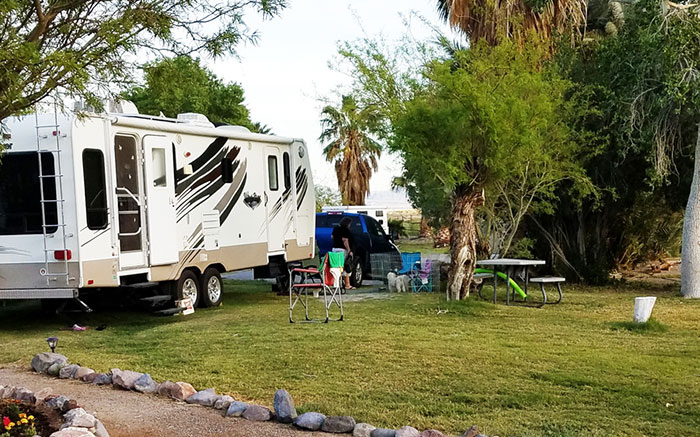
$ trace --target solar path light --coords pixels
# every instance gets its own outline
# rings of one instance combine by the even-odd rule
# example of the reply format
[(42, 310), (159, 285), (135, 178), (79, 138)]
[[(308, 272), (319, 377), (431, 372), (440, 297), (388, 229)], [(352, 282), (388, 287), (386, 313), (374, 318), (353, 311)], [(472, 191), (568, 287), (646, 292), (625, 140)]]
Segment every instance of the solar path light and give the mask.
[(56, 337), (50, 337), (46, 339), (46, 340), (48, 344), (51, 349), (52, 353), (54, 353), (58, 342), (58, 338)]

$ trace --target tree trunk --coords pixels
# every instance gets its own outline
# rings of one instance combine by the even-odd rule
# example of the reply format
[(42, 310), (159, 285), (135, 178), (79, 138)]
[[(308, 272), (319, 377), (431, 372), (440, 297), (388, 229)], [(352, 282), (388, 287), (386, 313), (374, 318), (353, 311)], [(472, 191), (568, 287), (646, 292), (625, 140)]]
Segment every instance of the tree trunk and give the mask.
[(693, 178), (685, 215), (683, 229), (681, 274), (681, 293), (684, 297), (693, 298), (700, 298), (700, 198), (699, 194), (700, 188), (700, 123), (698, 126), (698, 136), (696, 144), (694, 170)]
[(419, 232), (419, 236), (423, 238), (433, 238), (433, 233), (432, 229), (429, 224), (427, 219), (421, 214), (420, 228)]
[(450, 244), (451, 265), (448, 277), (447, 300), (460, 300), (469, 296), (469, 288), (472, 280), (475, 267), (477, 247), (477, 232), (475, 218), (475, 209), (484, 204), (484, 194), (481, 188), (461, 186), (456, 189), (453, 201), (450, 228), (451, 237)]

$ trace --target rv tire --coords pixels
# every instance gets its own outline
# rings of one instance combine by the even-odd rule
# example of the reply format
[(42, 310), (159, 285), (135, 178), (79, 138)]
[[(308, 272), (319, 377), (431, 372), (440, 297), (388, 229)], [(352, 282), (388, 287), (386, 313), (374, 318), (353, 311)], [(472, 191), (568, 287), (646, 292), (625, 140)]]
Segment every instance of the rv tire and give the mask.
[(184, 270), (177, 282), (176, 291), (176, 298), (179, 300), (187, 298), (191, 298), (193, 307), (195, 307), (199, 304), (202, 294), (199, 279), (193, 271), (189, 270)]
[(201, 297), (199, 305), (203, 307), (214, 307), (220, 305), (223, 297), (223, 284), (221, 276), (217, 268), (212, 267), (207, 268), (202, 276), (202, 280), (200, 286), (200, 297)]

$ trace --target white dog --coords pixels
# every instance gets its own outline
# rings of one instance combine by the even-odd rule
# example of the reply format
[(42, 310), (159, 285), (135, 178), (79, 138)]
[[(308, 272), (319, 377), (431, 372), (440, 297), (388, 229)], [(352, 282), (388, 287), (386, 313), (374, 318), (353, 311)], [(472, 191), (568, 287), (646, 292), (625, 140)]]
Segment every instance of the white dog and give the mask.
[(398, 275), (392, 272), (387, 274), (388, 287), (388, 291), (393, 292), (404, 293), (409, 291), (410, 285), (410, 281), (407, 275)]

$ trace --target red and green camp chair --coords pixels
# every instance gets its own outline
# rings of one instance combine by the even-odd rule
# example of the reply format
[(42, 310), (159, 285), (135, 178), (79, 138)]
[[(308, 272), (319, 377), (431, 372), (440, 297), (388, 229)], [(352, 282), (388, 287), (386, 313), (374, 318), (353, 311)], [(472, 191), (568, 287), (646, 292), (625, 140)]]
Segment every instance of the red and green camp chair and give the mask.
[[(290, 270), (290, 278), (289, 295), (290, 299), (289, 314), (290, 323), (294, 323), (293, 310), (299, 302), (305, 309), (305, 322), (320, 322), (329, 323), (330, 319), (330, 309), (334, 303), (339, 307), (340, 317), (332, 321), (343, 321), (344, 317), (341, 288), (343, 282), (342, 277), (344, 262), (344, 254), (340, 252), (329, 252), (324, 256), (320, 269), (312, 268), (294, 268)], [(319, 290), (323, 291), (325, 314), (325, 320), (314, 319), (309, 316), (309, 291)]]

